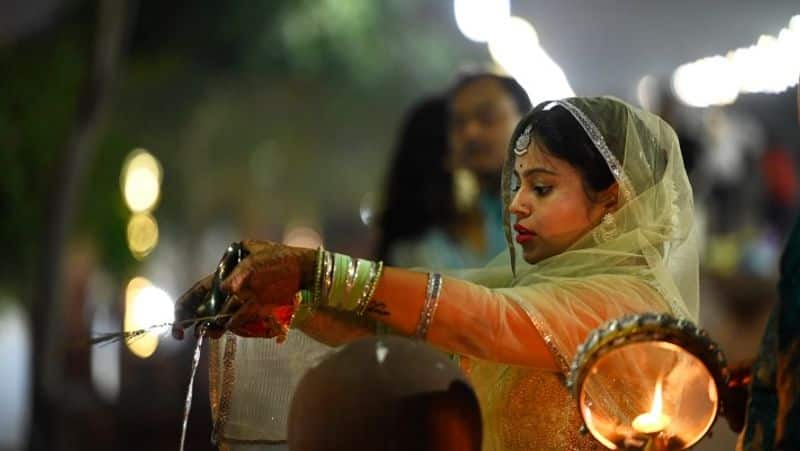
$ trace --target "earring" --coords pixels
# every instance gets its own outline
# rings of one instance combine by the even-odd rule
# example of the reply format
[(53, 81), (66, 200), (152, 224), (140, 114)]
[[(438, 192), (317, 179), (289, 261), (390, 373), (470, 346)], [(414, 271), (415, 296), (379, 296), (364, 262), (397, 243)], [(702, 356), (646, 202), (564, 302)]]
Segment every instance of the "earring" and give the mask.
[(611, 213), (606, 213), (603, 217), (600, 226), (598, 227), (601, 237), (603, 241), (609, 241), (617, 237), (619, 233), (616, 224), (614, 217)]
[(476, 176), (470, 171), (466, 169), (460, 168), (453, 171), (453, 190), (456, 209), (459, 213), (466, 213), (472, 211), (476, 204), (480, 193), (480, 187)]

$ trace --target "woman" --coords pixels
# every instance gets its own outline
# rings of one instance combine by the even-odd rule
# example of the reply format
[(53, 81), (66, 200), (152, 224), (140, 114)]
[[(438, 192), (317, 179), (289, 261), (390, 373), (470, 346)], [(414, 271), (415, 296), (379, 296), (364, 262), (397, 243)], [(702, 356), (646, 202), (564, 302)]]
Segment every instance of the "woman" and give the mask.
[(447, 99), (441, 95), (424, 98), (410, 109), (401, 127), (391, 165), (388, 172), (384, 198), (384, 207), (377, 221), (380, 232), (376, 255), (378, 259), (392, 265), (410, 267), (441, 267), (458, 268), (478, 266), (463, 264), (473, 256), (460, 243), (452, 228), (457, 213), (453, 187), (453, 175), (447, 148)]
[[(503, 200), (508, 212), (514, 215), (517, 247), (511, 244), (510, 214), (504, 218), (509, 250), (484, 269), (465, 271), (445, 277), (360, 261), (347, 277), (348, 257), (265, 242), (245, 242), (250, 254), (222, 285), (231, 296), (227, 307), (235, 312), (228, 329), (243, 336), (278, 336), (274, 312), (293, 306), (294, 293), (303, 288), (314, 292), (299, 304), (292, 326), (331, 346), (373, 333), (377, 322), (400, 334), (425, 339), (437, 347), (464, 356), (464, 365), (479, 397), (484, 421), (484, 450), (542, 449), (590, 449), (598, 445), (578, 434), (578, 413), (561, 382), (569, 360), (590, 331), (606, 321), (632, 312), (663, 311), (696, 321), (698, 312), (697, 258), (692, 236), (692, 195), (674, 132), (662, 119), (612, 98), (572, 98), (539, 105), (519, 123), (512, 137), (503, 178)], [(184, 295), (177, 308), (177, 318), (191, 317), (191, 306), (204, 297), (210, 284), (207, 277)]]

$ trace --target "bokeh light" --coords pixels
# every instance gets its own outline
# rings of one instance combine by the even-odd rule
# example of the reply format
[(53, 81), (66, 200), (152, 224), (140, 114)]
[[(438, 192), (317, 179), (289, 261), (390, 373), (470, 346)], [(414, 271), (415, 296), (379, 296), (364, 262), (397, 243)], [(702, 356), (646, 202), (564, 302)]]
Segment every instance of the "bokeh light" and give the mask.
[(534, 105), (542, 101), (558, 99), (573, 96), (574, 93), (562, 69), (545, 51), (539, 44), (538, 34), (533, 26), (525, 19), (518, 17), (510, 17), (501, 28), (501, 32), (496, 33), (489, 42), (488, 46), (492, 58), (520, 83), (526, 91)]
[(712, 105), (722, 105), (729, 104), (735, 101), (739, 93), (739, 85), (733, 75), (733, 69), (727, 58), (719, 56), (715, 56), (698, 60), (697, 62), (679, 67), (674, 73), (672, 82), (674, 90), (679, 99), (688, 105), (698, 107), (704, 107)]
[[(174, 322), (174, 303), (168, 294), (143, 277), (136, 277), (129, 282), (126, 289), (125, 301), (124, 330), (129, 331), (144, 329), (156, 325)], [(157, 328), (144, 334), (126, 341), (126, 345), (133, 354), (141, 358), (147, 358), (154, 353), (158, 345), (161, 328)]]
[(520, 58), (522, 46), (531, 47), (539, 45), (539, 41), (538, 34), (532, 24), (520, 17), (509, 17), (505, 22), (503, 27), (494, 34), (488, 44), (490, 53), (494, 60), (505, 66), (511, 66), (516, 62), (523, 63), (524, 58)]
[(478, 42), (487, 42), (502, 28), (504, 23), (508, 18), (510, 14), (510, 0), (454, 0), (454, 12), (457, 26), (464, 35), (471, 40)]
[(780, 31), (777, 36), (767, 35), (760, 36), (754, 45), (733, 50), (722, 56), (718, 55), (705, 58), (679, 66), (673, 74), (673, 88), (678, 98), (687, 105), (698, 107), (731, 104), (740, 93), (780, 93), (797, 84), (800, 71), (800, 14), (791, 18), (788, 26)]
[(366, 192), (363, 196), (360, 202), (359, 209), (359, 215), (361, 220), (363, 224), (370, 227), (375, 219), (376, 209), (376, 194), (373, 192)]
[(155, 218), (149, 213), (135, 213), (130, 218), (127, 227), (127, 239), (129, 248), (133, 256), (140, 260), (150, 254), (157, 244), (159, 239), (159, 233), (158, 224)]
[(637, 99), (641, 107), (649, 111), (655, 111), (657, 108), (659, 94), (658, 81), (653, 75), (646, 75), (641, 78), (637, 84)]
[(144, 149), (135, 149), (128, 157), (123, 167), (121, 181), (125, 200), (131, 212), (142, 212), (152, 210), (159, 200), (162, 175), (161, 165), (155, 157)]
[(291, 246), (307, 248), (316, 248), (322, 245), (322, 236), (314, 229), (307, 226), (289, 226), (284, 233), (283, 242), (285, 244)]

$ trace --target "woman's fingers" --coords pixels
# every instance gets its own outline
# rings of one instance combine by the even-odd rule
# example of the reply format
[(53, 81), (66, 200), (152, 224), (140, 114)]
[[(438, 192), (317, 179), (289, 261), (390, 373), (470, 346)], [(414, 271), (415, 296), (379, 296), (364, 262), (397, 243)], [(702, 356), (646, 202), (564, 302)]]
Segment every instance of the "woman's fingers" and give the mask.
[(243, 289), (248, 283), (248, 279), (253, 275), (254, 255), (251, 254), (236, 266), (228, 277), (221, 281), (220, 287), (223, 292), (231, 294), (240, 294)]
[(173, 337), (177, 339), (182, 339), (184, 335), (184, 329), (191, 325), (191, 320), (196, 317), (196, 310), (206, 299), (211, 288), (213, 275), (209, 275), (195, 283), (192, 287), (179, 297), (175, 304), (174, 319), (172, 330)]
[(264, 241), (248, 239), (240, 242), (242, 246), (248, 253), (252, 254), (270, 250), (280, 245), (276, 243), (269, 241)]

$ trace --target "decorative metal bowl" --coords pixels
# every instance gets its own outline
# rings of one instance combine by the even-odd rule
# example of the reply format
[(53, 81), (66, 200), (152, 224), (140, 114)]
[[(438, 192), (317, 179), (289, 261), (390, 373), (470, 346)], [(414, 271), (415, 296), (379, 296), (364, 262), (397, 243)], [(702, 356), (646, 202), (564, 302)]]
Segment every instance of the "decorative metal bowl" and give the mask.
[(676, 450), (689, 448), (705, 436), (716, 419), (729, 376), (729, 372), (724, 354), (705, 332), (690, 321), (665, 314), (646, 313), (613, 320), (593, 331), (579, 348), (570, 368), (566, 383), (576, 400), (584, 423), (584, 431), (588, 432), (609, 449)]

